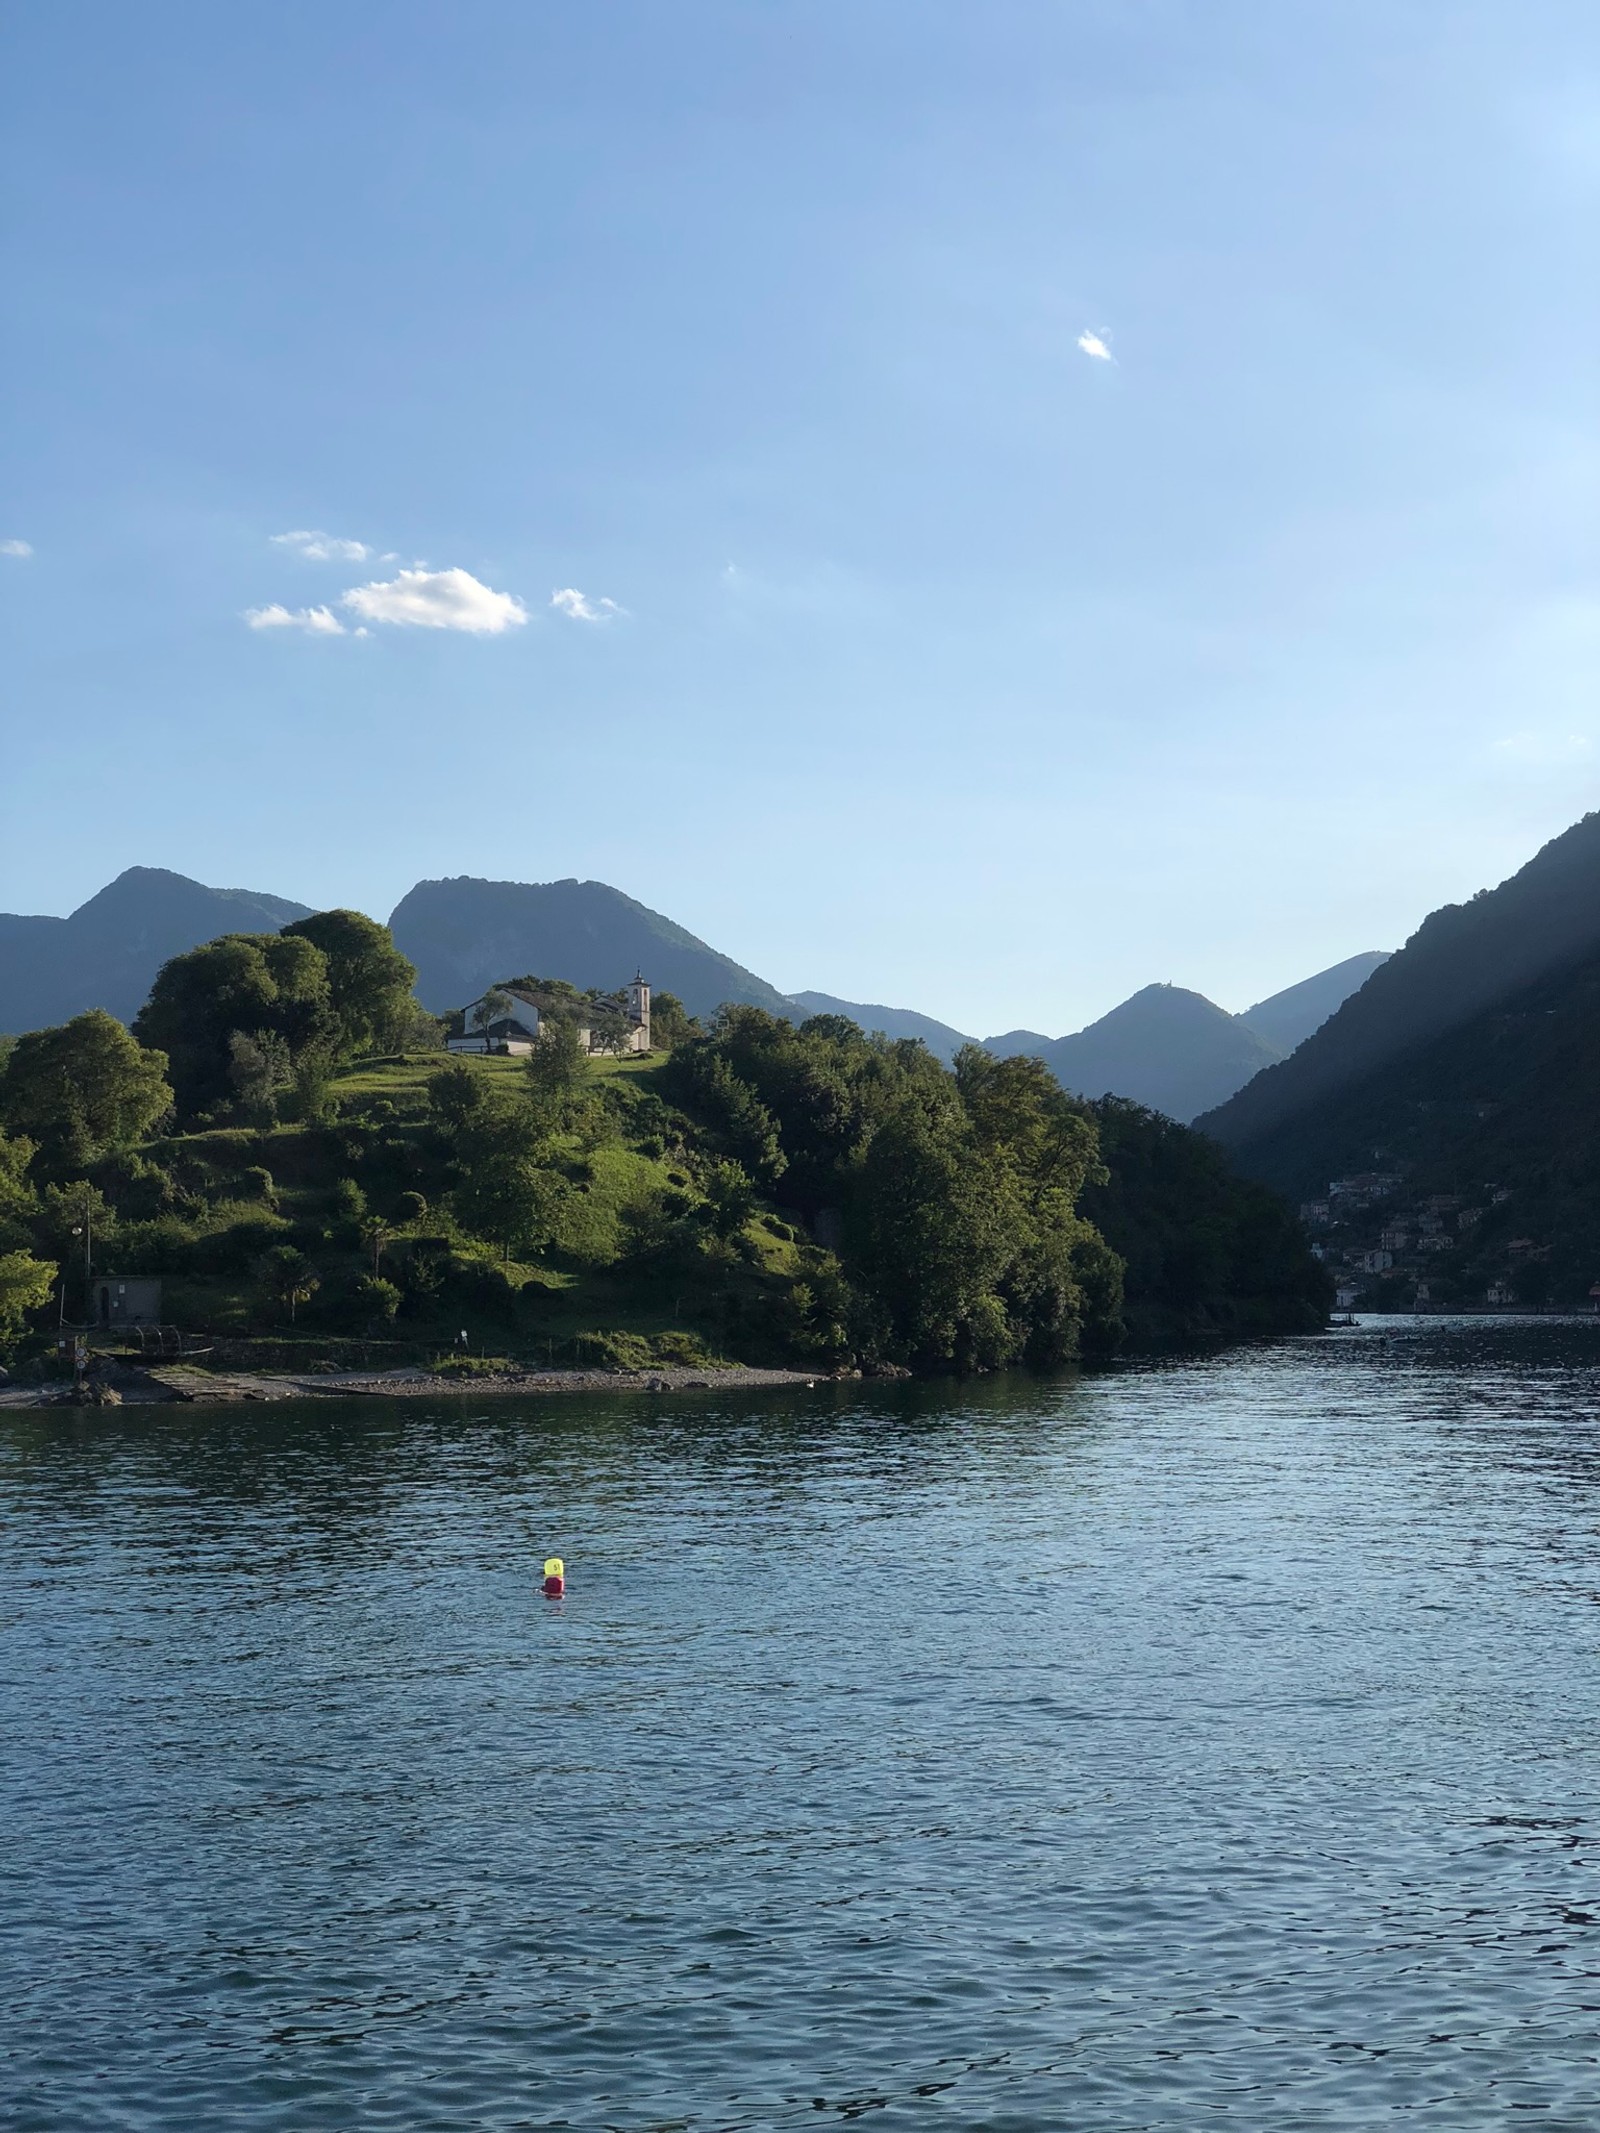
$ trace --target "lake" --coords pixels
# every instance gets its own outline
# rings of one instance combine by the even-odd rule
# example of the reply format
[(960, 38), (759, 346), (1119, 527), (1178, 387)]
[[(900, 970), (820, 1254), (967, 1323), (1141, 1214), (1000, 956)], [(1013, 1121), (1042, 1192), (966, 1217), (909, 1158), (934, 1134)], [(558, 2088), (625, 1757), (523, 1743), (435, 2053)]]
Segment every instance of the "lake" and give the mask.
[[(738, 2129), (851, 2123), (1000, 2133), (1510, 2127), (1589, 2133), (1600, 2123), (1600, 1323), (1408, 1321), (1087, 1376), (765, 1393), (8, 1414), (0, 1430), (0, 2126), (318, 2133), (323, 2129)], [(568, 1597), (539, 1596), (544, 1555), (567, 1558)]]

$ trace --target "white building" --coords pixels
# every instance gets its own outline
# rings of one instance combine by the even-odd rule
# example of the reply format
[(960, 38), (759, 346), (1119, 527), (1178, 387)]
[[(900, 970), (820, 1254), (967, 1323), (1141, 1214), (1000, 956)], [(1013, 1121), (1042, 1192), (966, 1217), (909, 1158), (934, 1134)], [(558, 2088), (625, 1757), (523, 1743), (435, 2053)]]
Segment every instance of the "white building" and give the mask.
[[(527, 1055), (540, 1040), (545, 1019), (534, 995), (520, 986), (493, 987), (463, 1010), (463, 1034), (447, 1038), (447, 1049), (453, 1053), (478, 1054)], [(650, 1051), (650, 986), (638, 974), (621, 995), (629, 1032), (622, 1049), (635, 1054)], [(579, 1023), (577, 1034), (586, 1051), (602, 1050), (599, 1032), (587, 1023)]]

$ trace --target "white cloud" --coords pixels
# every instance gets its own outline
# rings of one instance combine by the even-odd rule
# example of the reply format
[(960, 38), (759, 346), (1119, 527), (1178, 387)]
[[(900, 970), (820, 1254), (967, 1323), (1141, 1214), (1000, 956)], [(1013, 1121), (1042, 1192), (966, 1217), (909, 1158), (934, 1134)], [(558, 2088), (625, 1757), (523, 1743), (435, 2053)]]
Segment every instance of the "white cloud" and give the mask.
[(263, 607), (246, 610), (243, 617), (252, 630), (298, 629), (314, 635), (345, 635), (343, 625), (327, 606), (316, 606), (292, 611), (280, 604), (274, 603)]
[(401, 570), (393, 579), (351, 589), (342, 596), (341, 604), (368, 622), (496, 635), (527, 622), (527, 609), (515, 595), (494, 591), (460, 568), (431, 571), (419, 567)]
[(359, 562), (366, 560), (372, 551), (362, 542), (333, 536), (322, 531), (301, 529), (269, 537), (271, 544), (288, 548), (307, 561), (320, 562), (332, 561)]
[(0, 555), (17, 559), (28, 559), (35, 553), (30, 543), (22, 539), (11, 538), (0, 541)]
[(1077, 337), (1076, 346), (1084, 353), (1094, 359), (1107, 362), (1114, 361), (1110, 348), (1105, 338), (1100, 334), (1090, 330), (1086, 330)]
[(573, 620), (590, 623), (606, 622), (616, 618), (625, 611), (614, 601), (604, 596), (593, 602), (578, 589), (572, 587), (552, 591), (550, 605)]

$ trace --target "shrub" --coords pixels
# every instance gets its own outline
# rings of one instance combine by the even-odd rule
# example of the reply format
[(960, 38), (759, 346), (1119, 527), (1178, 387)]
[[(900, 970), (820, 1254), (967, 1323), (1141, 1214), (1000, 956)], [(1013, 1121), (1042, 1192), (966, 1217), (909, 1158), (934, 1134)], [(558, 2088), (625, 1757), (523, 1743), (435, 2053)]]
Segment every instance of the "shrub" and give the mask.
[(388, 1329), (393, 1323), (402, 1299), (401, 1291), (397, 1285), (383, 1278), (364, 1274), (355, 1285), (352, 1295), (354, 1310), (371, 1332), (377, 1333)]

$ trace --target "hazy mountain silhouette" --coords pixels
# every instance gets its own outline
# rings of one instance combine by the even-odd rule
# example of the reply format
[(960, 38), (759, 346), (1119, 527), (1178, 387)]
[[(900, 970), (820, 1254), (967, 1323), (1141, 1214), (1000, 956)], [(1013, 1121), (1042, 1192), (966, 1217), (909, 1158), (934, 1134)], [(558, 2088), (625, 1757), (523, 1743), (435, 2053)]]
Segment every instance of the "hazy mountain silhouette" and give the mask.
[(168, 870), (134, 867), (124, 872), (66, 918), (0, 914), (0, 1033), (13, 1034), (62, 1022), (95, 1006), (129, 1021), (141, 1006), (163, 961), (227, 932), (272, 932), (309, 912), (307, 906), (260, 892), (215, 889)]
[(1262, 1176), (1281, 1170), (1297, 1137), (1314, 1129), (1307, 1116), (1359, 1080), (1462, 1024), (1537, 979), (1600, 948), (1600, 814), (1591, 814), (1540, 850), (1516, 875), (1465, 903), (1440, 908), (1290, 1058), (1268, 1068), (1201, 1122)]
[(604, 883), (569, 879), (539, 885), (457, 877), (418, 883), (398, 904), (389, 920), (397, 946), (418, 968), (418, 996), (433, 1013), (458, 1007), (480, 995), (488, 985), (526, 972), (583, 986), (616, 987), (640, 969), (654, 988), (676, 994), (692, 1014), (707, 1016), (726, 1001), (752, 1004), (792, 1019), (795, 1010), (787, 996), (668, 919)]
[(1456, 1194), (1468, 1203), (1488, 1203), (1492, 1188), (1505, 1189), (1511, 1200), (1484, 1207), (1484, 1230), (1475, 1247), (1498, 1232), (1530, 1231), (1540, 1243), (1578, 1244), (1584, 1291), (1600, 1274), (1600, 1114), (1593, 1097), (1600, 1080), (1600, 949), (1501, 996), (1447, 1030), (1368, 1070), (1244, 1147), (1237, 1158), (1259, 1177), (1298, 1198), (1326, 1196), (1332, 1178), (1368, 1171), (1393, 1172), (1404, 1184), (1384, 1205), (1411, 1204), (1428, 1192)]
[(1388, 951), (1370, 951), (1353, 956), (1248, 1008), (1238, 1017), (1285, 1056), (1312, 1035), (1389, 957)]
[(1173, 985), (1148, 985), (1079, 1033), (1044, 1043), (1038, 1050), (1065, 1087), (1083, 1096), (1120, 1095), (1184, 1122), (1220, 1100), (1281, 1054), (1250, 1027), (1199, 994)]
[(981, 1040), (984, 1048), (1000, 1059), (1020, 1055), (1049, 1056), (1058, 1040), (1050, 1038), (1042, 1033), (1024, 1029), (1017, 1029)]
[(869, 1033), (877, 1032), (892, 1038), (919, 1038), (936, 1057), (949, 1064), (964, 1045), (978, 1041), (920, 1012), (874, 1004), (853, 1002), (815, 991), (808, 991), (789, 996), (803, 1015), (837, 1014), (852, 1020)]
[(1093, 1097), (1113, 1092), (1183, 1120), (1224, 1099), (1315, 1030), (1387, 957), (1381, 952), (1368, 952), (1348, 959), (1266, 999), (1236, 1018), (1195, 992), (1169, 986), (1149, 986), (1083, 1032), (1057, 1039), (1023, 1028), (977, 1040), (914, 1010), (851, 1001), (813, 990), (790, 996), (803, 1013), (842, 1013), (869, 1031), (920, 1039), (947, 1064), (964, 1043), (979, 1042), (997, 1058), (1028, 1054), (1043, 1058), (1068, 1088)]

